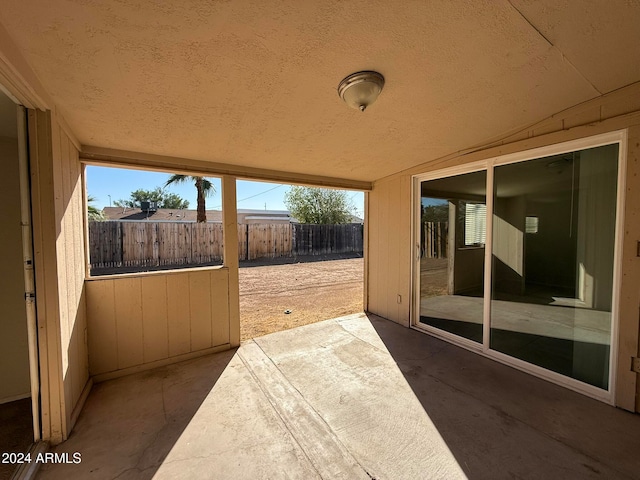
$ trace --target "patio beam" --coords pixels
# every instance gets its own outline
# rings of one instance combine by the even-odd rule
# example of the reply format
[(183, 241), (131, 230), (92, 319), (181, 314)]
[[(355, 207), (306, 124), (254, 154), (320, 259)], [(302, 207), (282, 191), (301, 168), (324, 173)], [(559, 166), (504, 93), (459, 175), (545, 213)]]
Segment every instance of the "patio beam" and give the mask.
[(227, 175), (244, 179), (265, 181), (278, 183), (304, 185), (352, 190), (368, 191), (372, 189), (372, 182), (298, 173), (273, 170), (201, 160), (120, 150), (82, 145), (80, 160), (88, 164), (118, 167), (133, 168), (156, 171), (161, 170), (196, 175), (222, 176)]

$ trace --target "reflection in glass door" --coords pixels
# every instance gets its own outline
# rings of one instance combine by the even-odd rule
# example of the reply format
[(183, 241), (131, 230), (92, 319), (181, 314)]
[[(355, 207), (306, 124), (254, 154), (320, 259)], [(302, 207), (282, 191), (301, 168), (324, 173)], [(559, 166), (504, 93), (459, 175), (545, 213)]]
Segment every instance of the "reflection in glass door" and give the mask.
[(447, 178), (421, 182), (420, 243), (420, 323), (480, 343), (483, 338), (483, 324), (484, 258), (486, 234), (486, 170)]
[(608, 386), (611, 337), (613, 276), (617, 187), (618, 144), (496, 167), (494, 175), (494, 201), (492, 262), (491, 349), (606, 390)]
[[(419, 181), (420, 206), (416, 214), (416, 238), (419, 242), (419, 259), (416, 263), (416, 326), (472, 348), (476, 344), (487, 355), (602, 398), (602, 391), (610, 391), (612, 344), (614, 329), (616, 225), (618, 215), (619, 149), (620, 133), (614, 133), (610, 144), (553, 154), (550, 148), (544, 150), (546, 155), (522, 160), (522, 154), (487, 161), (488, 170)], [(582, 148), (588, 140), (574, 142)]]

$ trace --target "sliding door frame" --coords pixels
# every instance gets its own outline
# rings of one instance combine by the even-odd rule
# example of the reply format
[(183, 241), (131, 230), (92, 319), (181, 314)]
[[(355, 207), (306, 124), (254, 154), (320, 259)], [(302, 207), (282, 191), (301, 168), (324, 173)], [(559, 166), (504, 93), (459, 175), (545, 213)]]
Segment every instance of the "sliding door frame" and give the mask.
[[(618, 356), (619, 334), (619, 315), (624, 215), (624, 203), (626, 183), (627, 129), (607, 133), (489, 158), (479, 161), (412, 176), (412, 269), (411, 288), (412, 294), (411, 327), (538, 377), (610, 404), (615, 404), (615, 398)], [(611, 316), (611, 339), (609, 357), (609, 374), (608, 391), (490, 349), (493, 233), (494, 168), (498, 166), (518, 163), (612, 144), (618, 144), (615, 235), (614, 245), (612, 303)], [(484, 266), (483, 339), (481, 344), (431, 326), (420, 323), (420, 275), (421, 221), (420, 216), (421, 194), (421, 182), (450, 177), (486, 170), (486, 234)]]
[[(434, 327), (420, 323), (420, 263), (421, 241), (421, 208), (421, 185), (422, 181), (434, 180), (487, 170), (488, 160), (483, 160), (475, 162), (413, 176), (412, 185), (413, 212), (412, 217), (412, 238), (413, 242), (412, 255), (412, 308), (410, 313), (411, 319), (411, 327), (476, 352), (485, 353), (484, 345)], [(489, 224), (487, 224), (487, 238), (489, 234)], [(485, 245), (485, 264), (486, 262), (486, 243)], [(486, 282), (486, 266), (485, 268), (485, 284)], [(488, 208), (487, 204), (487, 217), (489, 217)]]

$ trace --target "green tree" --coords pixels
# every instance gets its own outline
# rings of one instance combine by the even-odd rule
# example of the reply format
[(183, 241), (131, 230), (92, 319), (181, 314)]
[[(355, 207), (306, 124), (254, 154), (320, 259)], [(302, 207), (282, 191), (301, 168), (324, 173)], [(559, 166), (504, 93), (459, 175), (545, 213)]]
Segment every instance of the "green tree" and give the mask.
[(132, 192), (131, 191), (130, 198), (126, 200), (122, 199), (114, 202), (116, 206), (134, 208), (140, 208), (141, 202), (146, 201), (157, 202), (158, 208), (175, 209), (183, 209), (188, 208), (189, 202), (176, 194), (167, 192), (161, 187), (157, 187), (152, 190), (139, 189)]
[(202, 223), (206, 222), (206, 210), (205, 197), (215, 194), (215, 188), (211, 181), (202, 176), (191, 176), (174, 174), (166, 181), (164, 186), (166, 187), (173, 184), (180, 184), (190, 182), (194, 182), (197, 192), (197, 222)]
[(345, 191), (309, 187), (293, 186), (285, 193), (284, 202), (291, 214), (302, 223), (323, 224), (337, 224), (350, 223), (352, 216), (353, 206), (350, 202)]
[(96, 200), (94, 196), (88, 195), (87, 198), (87, 213), (89, 221), (104, 221), (106, 218), (103, 212), (93, 205), (90, 204)]
[(181, 197), (177, 194), (173, 193), (165, 192), (165, 195), (163, 199), (161, 208), (172, 209), (185, 209), (189, 207), (189, 202)]
[(422, 205), (422, 222), (448, 222), (449, 218), (449, 207), (448, 202), (444, 204), (426, 205)]

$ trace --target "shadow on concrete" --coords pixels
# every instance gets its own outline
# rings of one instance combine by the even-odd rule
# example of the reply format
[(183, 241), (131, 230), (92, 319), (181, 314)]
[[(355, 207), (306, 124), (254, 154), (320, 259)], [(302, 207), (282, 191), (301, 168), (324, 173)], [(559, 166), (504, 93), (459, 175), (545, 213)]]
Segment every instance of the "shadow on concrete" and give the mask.
[[(362, 253), (343, 253), (339, 254), (305, 255), (291, 257), (261, 258), (251, 260), (241, 260), (239, 263), (240, 268), (264, 266), (281, 265), (339, 260), (358, 258), (363, 258)], [(119, 274), (161, 271), (208, 267), (222, 266), (222, 261), (215, 261), (193, 264), (180, 264), (153, 266), (127, 266), (113, 267), (91, 268), (90, 273), (91, 276), (99, 276)]]
[(616, 408), (540, 379), (430, 336), (369, 314), (370, 321), (427, 414), (435, 425), (466, 475), (473, 479), (518, 478), (556, 478), (561, 471), (563, 478), (640, 478), (640, 416)]
[[(127, 479), (226, 478), (365, 478), (459, 478), (463, 472), (470, 479), (532, 478), (549, 479), (640, 479), (640, 416), (628, 413), (376, 316), (361, 314), (334, 319), (259, 338), (240, 348), (96, 384), (69, 440), (53, 450), (57, 453), (82, 453), (82, 463), (43, 465), (39, 479), (66, 480), (70, 478)], [(324, 474), (345, 462), (355, 476)]]
[(42, 465), (37, 479), (59, 478), (152, 479), (228, 366), (238, 349), (223, 352), (135, 374), (94, 385), (86, 404), (68, 440), (51, 450), (56, 453), (80, 453), (82, 458), (80, 463)]

